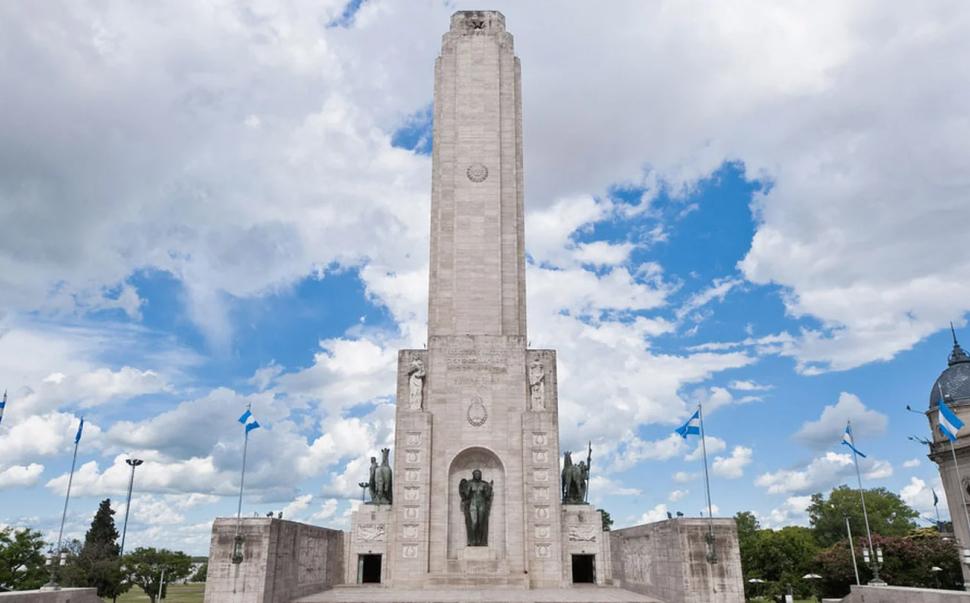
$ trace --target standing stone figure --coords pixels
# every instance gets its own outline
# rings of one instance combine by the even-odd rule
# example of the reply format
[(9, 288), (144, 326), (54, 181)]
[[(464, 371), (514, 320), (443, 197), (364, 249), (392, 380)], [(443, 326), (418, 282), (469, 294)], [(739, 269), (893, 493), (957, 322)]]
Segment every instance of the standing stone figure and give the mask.
[(461, 509), (464, 514), (468, 546), (488, 546), (488, 523), (493, 493), (493, 481), (486, 482), (481, 479), (481, 472), (478, 468), (472, 472), (472, 480), (462, 479), (459, 484), (459, 492), (461, 500)]
[(412, 410), (418, 410), (422, 408), (423, 396), (423, 389), (426, 372), (423, 361), (419, 358), (414, 358), (410, 365), (408, 373), (409, 395), (409, 403), (408, 408)]
[(532, 410), (544, 410), (545, 406), (545, 393), (544, 389), (545, 375), (544, 367), (538, 358), (534, 358), (528, 369), (528, 374), (530, 390), (530, 398)]
[(382, 462), (380, 466), (376, 468), (376, 461), (372, 458), (372, 468), (374, 483), (374, 488), (372, 496), (372, 504), (392, 504), (392, 472), (388, 458), (390, 449), (384, 448), (382, 451)]

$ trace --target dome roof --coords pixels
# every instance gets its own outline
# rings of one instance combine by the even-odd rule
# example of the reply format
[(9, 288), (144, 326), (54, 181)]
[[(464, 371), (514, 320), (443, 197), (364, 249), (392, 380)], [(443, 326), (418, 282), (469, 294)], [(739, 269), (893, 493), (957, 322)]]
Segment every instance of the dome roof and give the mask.
[(959, 344), (954, 333), (953, 340), (953, 349), (948, 358), (948, 366), (941, 374), (933, 385), (929, 398), (929, 409), (936, 408), (941, 389), (948, 403), (970, 402), (970, 357)]

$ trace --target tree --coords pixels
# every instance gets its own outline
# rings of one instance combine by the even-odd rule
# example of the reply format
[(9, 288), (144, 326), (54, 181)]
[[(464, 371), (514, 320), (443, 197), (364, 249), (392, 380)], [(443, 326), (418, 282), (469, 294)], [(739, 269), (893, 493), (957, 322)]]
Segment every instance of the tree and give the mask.
[(737, 526), (738, 538), (746, 598), (751, 598), (757, 594), (761, 594), (763, 589), (747, 581), (751, 578), (763, 578), (753, 573), (761, 574), (761, 569), (757, 564), (754, 553), (760, 525), (753, 513), (745, 511), (736, 514), (735, 519)]
[[(746, 589), (754, 587), (747, 580), (754, 578), (766, 581), (757, 587), (757, 594), (775, 596), (786, 593), (790, 585), (798, 598), (806, 598), (811, 595), (811, 585), (801, 578), (806, 574), (813, 572), (818, 547), (811, 529), (797, 526), (789, 526), (779, 530), (763, 529), (753, 529), (747, 533), (745, 547), (742, 551), (742, 568)], [(746, 523), (745, 530), (751, 528), (749, 513), (741, 520)]]
[[(873, 544), (883, 549), (884, 564), (880, 571), (881, 577), (894, 586), (903, 586), (962, 590), (962, 576), (957, 545), (951, 540), (943, 539), (935, 529), (919, 529), (906, 536), (889, 536), (873, 535)], [(823, 597), (844, 597), (855, 582), (853, 567), (847, 539), (817, 553), (816, 562), (817, 572), (823, 576), (821, 585)], [(871, 570), (862, 560), (861, 547), (868, 544), (867, 536), (854, 537), (857, 562), (862, 583), (866, 583), (872, 576)], [(937, 572), (931, 571), (934, 566), (941, 569)]]
[(611, 517), (609, 512), (602, 509), (598, 509), (602, 515), (602, 527), (603, 531), (610, 531), (611, 527), (614, 523)]
[[(814, 530), (816, 540), (821, 547), (828, 547), (846, 538), (845, 516), (848, 516), (854, 537), (866, 534), (862, 507), (858, 491), (843, 485), (832, 490), (827, 501), (820, 492), (812, 495), (808, 511), (810, 523)], [(898, 495), (883, 488), (865, 490), (866, 508), (872, 533), (884, 536), (905, 536), (916, 527), (915, 520), (919, 514), (903, 502)]]
[(139, 547), (131, 553), (124, 556), (124, 563), (132, 583), (140, 587), (153, 603), (155, 603), (161, 582), (161, 575), (164, 570), (165, 585), (186, 578), (191, 572), (192, 563), (191, 557), (181, 552), (177, 552), (161, 549)]
[(48, 574), (45, 564), (44, 543), (41, 533), (26, 528), (20, 529), (7, 527), (0, 530), (0, 586), (10, 590), (26, 590), (38, 588), (48, 580)]
[(191, 582), (202, 582), (202, 583), (206, 582), (207, 576), (207, 561), (203, 561), (189, 580)]
[(85, 540), (79, 554), (71, 558), (69, 564), (62, 573), (65, 583), (77, 586), (96, 587), (98, 596), (106, 598), (117, 596), (128, 590), (128, 585), (123, 584), (123, 574), (119, 557), (120, 549), (118, 542), (119, 534), (115, 526), (113, 517), (114, 513), (110, 506), (110, 499), (105, 499), (101, 503), (85, 536)]

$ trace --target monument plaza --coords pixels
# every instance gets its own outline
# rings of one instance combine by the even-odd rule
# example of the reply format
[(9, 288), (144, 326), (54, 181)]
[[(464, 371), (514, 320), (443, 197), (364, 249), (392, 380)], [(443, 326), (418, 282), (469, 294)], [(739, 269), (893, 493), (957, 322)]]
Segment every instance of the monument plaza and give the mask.
[(218, 518), (213, 527), (206, 594), (208, 602), (361, 601), (594, 601), (743, 602), (739, 551), (733, 519), (682, 518), (606, 532), (601, 512), (587, 503), (590, 451), (567, 452), (560, 466), (556, 352), (527, 346), (521, 70), (501, 12), (464, 10), (453, 15), (435, 66), (429, 301), (427, 349), (400, 350), (398, 358), (395, 446), (373, 458), (364, 486), (371, 500), (356, 509), (348, 533), (272, 518)]

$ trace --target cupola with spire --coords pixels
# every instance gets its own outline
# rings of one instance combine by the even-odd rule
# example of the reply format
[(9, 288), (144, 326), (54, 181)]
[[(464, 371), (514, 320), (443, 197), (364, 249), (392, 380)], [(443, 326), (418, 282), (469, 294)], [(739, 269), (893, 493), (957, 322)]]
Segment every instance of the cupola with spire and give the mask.
[(948, 358), (948, 366), (933, 384), (929, 399), (929, 405), (930, 409), (936, 408), (941, 392), (949, 405), (970, 404), (970, 356), (960, 345), (957, 339), (955, 331), (951, 322), (951, 332), (953, 340), (953, 347)]

